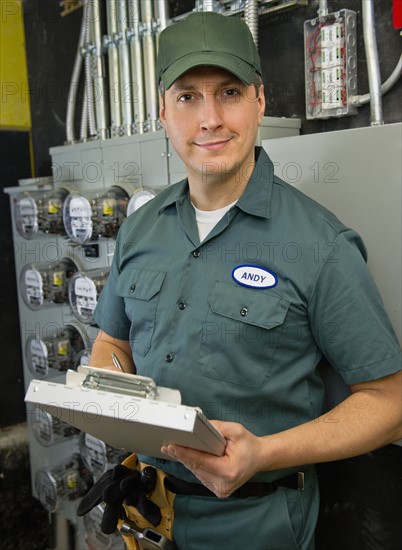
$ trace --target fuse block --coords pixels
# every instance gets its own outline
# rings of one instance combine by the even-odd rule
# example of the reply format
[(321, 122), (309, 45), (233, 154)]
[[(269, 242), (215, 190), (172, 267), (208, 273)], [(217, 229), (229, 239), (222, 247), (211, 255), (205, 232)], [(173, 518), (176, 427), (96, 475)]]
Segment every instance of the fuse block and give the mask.
[(356, 35), (356, 12), (344, 9), (326, 16), (306, 21), (304, 25), (306, 89), (306, 113), (307, 119), (321, 119), (356, 114), (357, 110), (350, 104), (350, 97), (356, 94), (357, 88)]

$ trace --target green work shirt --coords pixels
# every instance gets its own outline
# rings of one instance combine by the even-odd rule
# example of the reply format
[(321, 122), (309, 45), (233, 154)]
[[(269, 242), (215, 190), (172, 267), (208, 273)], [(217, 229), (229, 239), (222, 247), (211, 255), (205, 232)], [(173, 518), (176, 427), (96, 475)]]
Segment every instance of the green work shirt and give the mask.
[[(334, 215), (293, 187), (274, 176), (272, 164), (264, 150), (256, 149), (257, 161), (245, 191), (238, 201), (222, 218), (204, 241), (200, 244), (194, 210), (189, 199), (187, 180), (171, 186), (126, 219), (118, 235), (111, 272), (96, 309), (95, 319), (100, 328), (110, 335), (130, 342), (138, 374), (152, 377), (158, 385), (180, 389), (183, 404), (201, 407), (208, 418), (238, 422), (258, 436), (270, 434), (304, 423), (321, 415), (323, 404), (323, 383), (316, 367), (323, 356), (340, 373), (347, 385), (372, 380), (395, 372), (401, 368), (400, 348), (375, 285), (367, 269), (365, 248), (359, 235), (342, 224)], [(184, 479), (195, 480), (182, 465), (168, 461), (162, 468)], [(289, 472), (281, 471), (259, 474), (258, 479), (275, 479)], [(141, 458), (160, 467), (160, 460)]]

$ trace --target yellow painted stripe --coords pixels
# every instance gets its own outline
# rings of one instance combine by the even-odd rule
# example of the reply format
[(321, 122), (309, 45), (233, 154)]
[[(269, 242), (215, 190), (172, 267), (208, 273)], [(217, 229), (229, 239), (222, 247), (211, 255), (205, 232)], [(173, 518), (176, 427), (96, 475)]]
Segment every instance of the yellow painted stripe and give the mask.
[(27, 64), (26, 59), (22, 1), (18, 0), (0, 0), (0, 121), (0, 129), (9, 130), (30, 130), (31, 125)]

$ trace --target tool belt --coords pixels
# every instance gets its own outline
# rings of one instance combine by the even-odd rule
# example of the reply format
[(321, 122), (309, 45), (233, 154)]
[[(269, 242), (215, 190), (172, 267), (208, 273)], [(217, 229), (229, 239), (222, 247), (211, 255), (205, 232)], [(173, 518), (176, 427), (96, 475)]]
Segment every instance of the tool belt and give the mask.
[[(83, 516), (103, 501), (105, 505), (101, 526), (102, 533), (112, 534), (118, 529), (123, 537), (128, 550), (155, 549), (173, 550), (176, 548), (173, 541), (174, 501), (176, 494), (217, 498), (215, 494), (202, 484), (188, 482), (169, 475), (158, 469), (138, 461), (137, 454), (132, 454), (120, 464), (105, 472), (80, 502), (77, 511), (78, 516)], [(298, 472), (272, 482), (248, 482), (231, 494), (230, 498), (262, 497), (274, 493), (280, 485), (299, 490), (304, 490), (304, 472)]]

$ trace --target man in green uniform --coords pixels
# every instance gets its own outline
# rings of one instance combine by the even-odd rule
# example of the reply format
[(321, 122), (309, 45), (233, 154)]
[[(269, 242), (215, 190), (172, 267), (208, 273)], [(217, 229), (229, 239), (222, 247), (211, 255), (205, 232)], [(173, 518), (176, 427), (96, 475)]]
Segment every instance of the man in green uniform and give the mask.
[[(253, 147), (265, 107), (260, 61), (248, 28), (241, 20), (212, 13), (195, 13), (161, 33), (157, 68), (161, 92), (160, 116), (172, 144), (186, 166), (187, 179), (167, 189), (128, 218), (119, 232), (111, 273), (94, 315), (100, 329), (91, 358), (91, 366), (110, 367), (111, 351), (117, 354), (126, 371), (152, 377), (160, 385), (181, 390), (183, 404), (201, 407), (228, 441), (223, 458), (173, 445), (162, 447), (167, 460), (144, 457), (140, 459), (188, 482), (197, 482), (211, 489), (213, 496), (177, 495), (175, 501), (174, 541), (181, 550), (203, 550), (207, 548), (269, 550), (313, 549), (318, 506), (318, 494), (314, 463), (351, 457), (400, 439), (401, 351), (365, 263), (366, 253), (360, 237), (325, 209), (273, 175), (273, 165), (264, 151)], [(316, 368), (323, 356), (342, 375), (352, 394), (335, 409), (323, 414), (323, 383)]]

